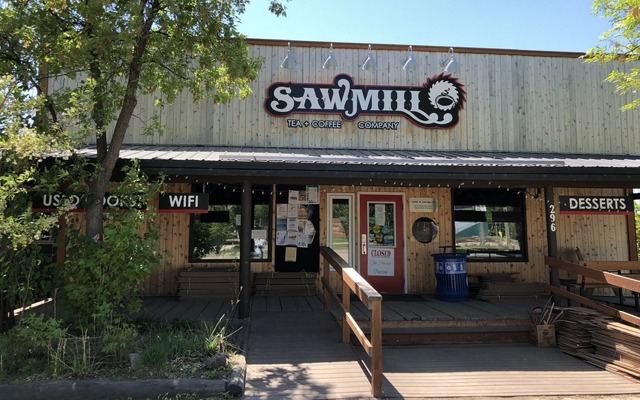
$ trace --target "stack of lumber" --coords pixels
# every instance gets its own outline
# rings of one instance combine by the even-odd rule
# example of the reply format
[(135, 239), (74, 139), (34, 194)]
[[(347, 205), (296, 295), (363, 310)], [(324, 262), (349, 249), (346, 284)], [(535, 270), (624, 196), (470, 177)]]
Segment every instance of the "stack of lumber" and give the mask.
[(497, 273), (485, 273), (477, 275), (481, 283), (492, 282), (511, 282), (515, 281), (515, 275), (519, 275), (519, 272), (501, 272)]
[(591, 364), (604, 369), (628, 375), (640, 380), (640, 329), (617, 321), (596, 311), (583, 308), (566, 309), (563, 321), (559, 327), (558, 342), (561, 349), (566, 352), (582, 359)]
[(558, 347), (564, 352), (575, 356), (579, 356), (584, 353), (594, 354), (595, 348), (592, 342), (592, 332), (597, 329), (599, 321), (604, 320), (609, 320), (610, 318), (594, 310), (586, 308), (566, 308), (563, 313), (563, 319), (557, 324), (558, 335), (557, 339)]
[(478, 293), (477, 298), (483, 300), (525, 299), (528, 299), (545, 297), (549, 295), (549, 293), (544, 283), (533, 283), (501, 281), (490, 281), (488, 282), (484, 282)]
[(483, 287), (485, 283), (490, 282), (511, 282), (515, 281), (515, 277), (513, 277), (519, 273), (491, 273), (469, 274), (468, 277), (468, 284), (469, 292), (470, 296), (477, 297), (478, 293)]
[(609, 370), (614, 370), (634, 377), (640, 380), (640, 329), (636, 328), (621, 323), (613, 322), (606, 325), (606, 327), (602, 330), (594, 332), (592, 340), (596, 347), (596, 350), (593, 359), (588, 361), (593, 364)]

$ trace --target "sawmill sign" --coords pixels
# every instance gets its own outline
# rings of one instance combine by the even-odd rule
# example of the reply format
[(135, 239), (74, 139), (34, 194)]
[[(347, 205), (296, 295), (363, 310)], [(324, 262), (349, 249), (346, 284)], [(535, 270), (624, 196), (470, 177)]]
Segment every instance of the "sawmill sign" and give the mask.
[[(267, 112), (273, 116), (284, 117), (293, 114), (329, 114), (338, 115), (343, 119), (349, 121), (364, 115), (397, 116), (405, 117), (415, 125), (425, 128), (447, 128), (455, 126), (459, 120), (459, 111), (463, 108), (466, 96), (463, 85), (450, 75), (445, 73), (429, 78), (424, 85), (415, 87), (360, 85), (355, 85), (351, 76), (342, 73), (335, 77), (333, 84), (275, 83), (269, 87), (264, 105)], [(358, 124), (358, 129), (394, 129), (392, 125), (381, 127), (377, 125)], [(288, 120), (288, 126), (292, 128), (299, 127), (300, 120)], [(334, 123), (331, 127), (335, 129), (341, 127)], [(397, 130), (397, 123), (386, 123), (394, 125)]]

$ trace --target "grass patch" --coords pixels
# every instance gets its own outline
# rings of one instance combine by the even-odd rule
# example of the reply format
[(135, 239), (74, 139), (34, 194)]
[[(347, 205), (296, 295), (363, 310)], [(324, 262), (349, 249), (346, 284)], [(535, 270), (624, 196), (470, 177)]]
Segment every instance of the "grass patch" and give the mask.
[[(10, 331), (0, 335), (0, 383), (66, 378), (90, 378), (133, 379), (164, 378), (168, 379), (187, 378), (224, 378), (232, 371), (230, 363), (214, 368), (208, 365), (207, 360), (217, 353), (233, 354), (235, 350), (232, 340), (233, 333), (228, 330), (224, 320), (214, 324), (198, 321), (162, 321), (140, 320), (115, 328), (106, 329), (101, 335), (90, 336), (87, 332), (74, 332), (72, 327), (64, 327), (60, 321), (39, 316), (28, 316)], [(135, 354), (136, 366), (130, 362), (130, 354)]]

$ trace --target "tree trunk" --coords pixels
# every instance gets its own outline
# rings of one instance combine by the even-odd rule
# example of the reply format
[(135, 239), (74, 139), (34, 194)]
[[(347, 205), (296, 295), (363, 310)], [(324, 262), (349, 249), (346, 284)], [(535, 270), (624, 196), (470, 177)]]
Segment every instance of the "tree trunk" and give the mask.
[[(86, 209), (86, 235), (95, 241), (102, 240), (103, 232), (103, 199), (109, 182), (118, 159), (128, 126), (137, 104), (137, 95), (142, 67), (142, 61), (147, 47), (149, 33), (159, 7), (159, 0), (154, 0), (150, 7), (150, 11), (141, 29), (129, 67), (126, 89), (121, 109), (115, 124), (111, 140), (107, 147), (106, 142), (106, 135), (100, 135), (97, 139), (98, 144), (97, 165), (94, 179), (89, 186), (89, 192), (92, 197)], [(94, 121), (99, 132), (103, 126), (100, 111), (94, 114)], [(96, 68), (95, 73), (100, 74), (99, 68)]]
[(100, 241), (103, 237), (103, 201), (106, 190), (106, 182), (102, 182), (102, 173), (90, 186), (89, 192), (90, 194), (90, 200), (86, 207), (86, 236), (95, 241)]

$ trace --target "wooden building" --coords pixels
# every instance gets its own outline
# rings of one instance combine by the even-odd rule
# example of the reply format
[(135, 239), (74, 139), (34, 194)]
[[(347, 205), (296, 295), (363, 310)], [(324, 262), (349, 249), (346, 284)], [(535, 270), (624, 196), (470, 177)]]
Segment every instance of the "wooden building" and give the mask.
[[(140, 99), (121, 156), (123, 162), (136, 158), (148, 174), (166, 173), (171, 193), (209, 193), (209, 209), (207, 214), (161, 214), (161, 248), (166, 255), (163, 264), (145, 285), (147, 295), (178, 295), (181, 271), (199, 271), (187, 279), (192, 293), (197, 292), (199, 278), (205, 283), (209, 272), (232, 270), (224, 279), (230, 279), (241, 263), (239, 226), (244, 218), (251, 218), (251, 273), (319, 272), (319, 246), (332, 246), (381, 292), (434, 294), (436, 281), (433, 255), (446, 251), (445, 245), (468, 251), (468, 274), (512, 273), (519, 282), (549, 282), (550, 276), (543, 257), (551, 253), (572, 261), (577, 246), (587, 260), (637, 260), (633, 214), (632, 188), (640, 187), (640, 113), (619, 111), (630, 98), (614, 93), (614, 86), (603, 81), (614, 66), (585, 63), (580, 54), (505, 50), (357, 44), (330, 43), (290, 42), (250, 40), (250, 55), (265, 59), (249, 99), (219, 106), (207, 101), (197, 104), (185, 93), (176, 103), (158, 111), (154, 106), (155, 96)], [(167, 132), (161, 137), (143, 135), (144, 128), (156, 111)], [(280, 66), (287, 55), (295, 60), (288, 69)], [(322, 68), (330, 53), (336, 68)], [(243, 195), (251, 204), (240, 217)], [(375, 68), (362, 67), (368, 56), (375, 61)], [(90, 157), (96, 150), (89, 145), (82, 153)], [(458, 68), (442, 72), (453, 59)], [(204, 296), (217, 295), (208, 288)]]

